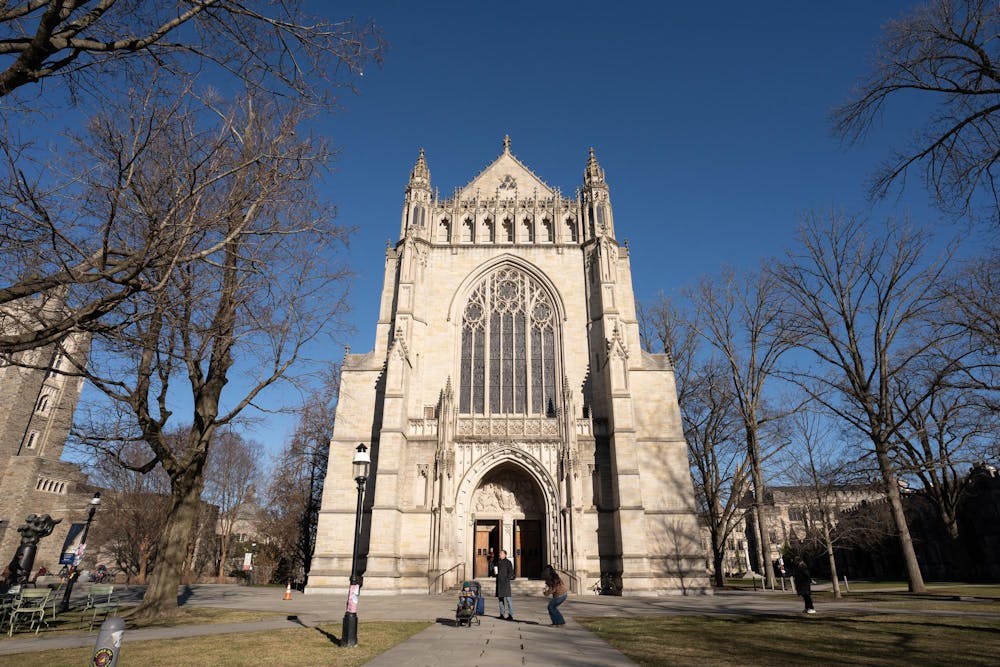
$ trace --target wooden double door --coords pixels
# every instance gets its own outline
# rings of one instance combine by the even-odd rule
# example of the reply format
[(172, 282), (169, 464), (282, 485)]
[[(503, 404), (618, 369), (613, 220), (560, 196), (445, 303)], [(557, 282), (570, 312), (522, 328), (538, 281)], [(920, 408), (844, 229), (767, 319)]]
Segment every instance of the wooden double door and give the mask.
[(488, 564), (491, 553), (496, 557), (501, 549), (506, 549), (515, 569), (515, 577), (540, 578), (543, 565), (544, 555), (542, 533), (542, 521), (538, 519), (517, 519), (512, 521), (512, 529), (513, 545), (507, 546), (502, 545), (503, 524), (502, 520), (477, 520), (475, 527), (473, 574), (474, 578), (484, 577), (488, 576)]

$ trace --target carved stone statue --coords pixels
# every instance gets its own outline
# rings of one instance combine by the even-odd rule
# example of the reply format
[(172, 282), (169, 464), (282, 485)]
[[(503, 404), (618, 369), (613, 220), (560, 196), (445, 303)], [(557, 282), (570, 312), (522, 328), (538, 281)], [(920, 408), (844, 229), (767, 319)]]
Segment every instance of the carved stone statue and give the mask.
[(17, 529), (21, 536), (21, 542), (4, 574), (3, 584), (5, 588), (27, 582), (35, 559), (39, 540), (51, 534), (54, 528), (63, 519), (53, 520), (48, 514), (40, 515), (32, 514), (25, 518), (26, 524)]

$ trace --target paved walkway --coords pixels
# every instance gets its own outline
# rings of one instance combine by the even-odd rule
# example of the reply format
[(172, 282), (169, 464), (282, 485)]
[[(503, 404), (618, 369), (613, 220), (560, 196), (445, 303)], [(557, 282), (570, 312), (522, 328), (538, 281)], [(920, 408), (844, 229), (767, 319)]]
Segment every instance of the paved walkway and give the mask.
[[(574, 617), (619, 617), (661, 615), (784, 615), (799, 613), (802, 601), (791, 593), (780, 595), (749, 592), (725, 592), (708, 596), (645, 598), (584, 595), (573, 596), (561, 607), (569, 622), (562, 629), (549, 626), (545, 599), (539, 595), (514, 598), (515, 623), (496, 619), (496, 599), (487, 597), (487, 614), (478, 626), (454, 628), (455, 595), (362, 596), (359, 609), (361, 624), (359, 641), (364, 642), (364, 622), (371, 620), (430, 620), (433, 625), (368, 663), (376, 667), (401, 667), (451, 665), (497, 666), (574, 664), (590, 667), (630, 664), (623, 655), (576, 623)], [(322, 623), (341, 623), (346, 599), (339, 595), (304, 595), (295, 591), (292, 601), (283, 601), (283, 588), (200, 585), (181, 589), (179, 598), (184, 605), (278, 612), (285, 618), (243, 623), (189, 625), (126, 631), (125, 643), (140, 641), (313, 626)], [(1, 637), (0, 655), (19, 654), (51, 649), (93, 646), (97, 632), (70, 635)], [(818, 606), (819, 613), (929, 613), (925, 610), (886, 609), (865, 604), (832, 603)], [(937, 615), (987, 616), (1000, 619), (1000, 606), (996, 613), (933, 611)], [(143, 590), (134, 587), (126, 593), (126, 600), (139, 601)]]

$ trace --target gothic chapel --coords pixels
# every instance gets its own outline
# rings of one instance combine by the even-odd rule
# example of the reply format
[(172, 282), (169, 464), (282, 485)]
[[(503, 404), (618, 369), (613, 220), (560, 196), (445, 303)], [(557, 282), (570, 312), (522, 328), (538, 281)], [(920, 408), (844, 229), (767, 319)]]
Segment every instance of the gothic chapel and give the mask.
[(384, 281), (374, 351), (345, 356), (316, 547), (307, 593), (346, 592), (351, 568), (357, 489), (351, 477), (351, 461), (359, 442), (368, 445), (373, 460), (365, 494), (359, 561), (365, 594), (427, 593), (446, 590), (467, 578), (486, 578), (488, 550), (506, 549), (520, 578), (538, 577), (546, 562), (565, 573), (572, 589), (581, 592), (607, 576), (627, 595), (659, 595), (709, 589), (698, 533), (694, 497), (670, 358), (641, 350), (627, 245), (619, 245), (605, 174), (591, 149), (581, 189), (571, 199), (545, 183), (512, 154), (508, 137), (498, 158), (450, 199), (438, 199), (422, 149), (406, 186), (399, 241), (386, 251)]

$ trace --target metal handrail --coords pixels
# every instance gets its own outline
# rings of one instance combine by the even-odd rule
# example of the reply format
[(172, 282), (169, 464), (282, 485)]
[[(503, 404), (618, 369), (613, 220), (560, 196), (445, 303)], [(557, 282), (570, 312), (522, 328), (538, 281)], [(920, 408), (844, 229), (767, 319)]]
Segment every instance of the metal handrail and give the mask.
[(564, 570), (558, 570), (556, 571), (567, 576), (571, 581), (569, 589), (576, 594), (582, 594), (582, 584), (581, 579), (574, 574), (568, 571)]
[[(431, 581), (428, 590), (429, 595), (435, 592), (443, 592), (441, 591), (436, 591), (439, 581), (446, 575), (460, 567), (464, 568), (466, 562), (460, 562), (440, 573)], [(464, 579), (464, 570), (462, 579)]]

